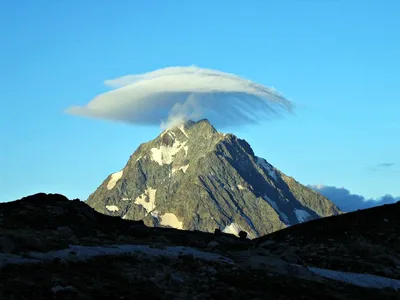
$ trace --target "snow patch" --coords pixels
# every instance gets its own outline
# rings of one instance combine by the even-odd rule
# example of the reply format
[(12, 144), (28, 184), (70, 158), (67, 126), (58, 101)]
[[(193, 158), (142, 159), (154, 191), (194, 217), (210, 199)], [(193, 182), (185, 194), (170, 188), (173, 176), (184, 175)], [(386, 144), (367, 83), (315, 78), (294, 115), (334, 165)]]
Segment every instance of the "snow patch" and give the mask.
[(242, 230), (240, 226), (241, 225), (239, 225), (235, 223), (230, 223), (232, 224), (227, 225), (223, 230), (224, 233), (233, 234), (236, 236), (239, 236), (239, 232)]
[(188, 136), (184, 128), (184, 125), (181, 125), (178, 127), (184, 135), (188, 138)]
[(114, 188), (117, 182), (121, 179), (123, 174), (123, 170), (120, 171), (112, 174), (110, 179), (107, 185), (107, 189), (110, 190)]
[(297, 218), (299, 222), (304, 222), (308, 220), (311, 216), (307, 211), (300, 209), (295, 209), (294, 211)]
[(400, 280), (393, 279), (369, 274), (365, 274), (355, 273), (340, 271), (336, 271), (311, 267), (307, 268), (314, 273), (326, 278), (344, 282), (350, 284), (356, 285), (362, 287), (382, 289), (385, 288), (392, 288), (398, 290), (400, 289)]
[(171, 171), (172, 175), (178, 171), (178, 170), (182, 170), (184, 174), (185, 172), (186, 174), (186, 171), (189, 166), (189, 163), (188, 165), (182, 166), (178, 168), (174, 167), (173, 167)]
[(189, 165), (190, 164), (183, 166), (182, 166), (178, 169), (183, 171), (183, 173), (186, 173), (187, 168), (188, 170)]
[(268, 175), (274, 179), (276, 182), (278, 179), (278, 177), (276, 172), (272, 166), (264, 159), (259, 157), (257, 157), (257, 164), (261, 167), (266, 171), (267, 171)]
[(169, 226), (178, 229), (183, 229), (183, 222), (179, 221), (175, 214), (171, 213), (165, 213), (159, 218), (161, 218), (160, 223), (163, 226)]
[(268, 203), (277, 213), (283, 220), (286, 225), (290, 225), (289, 220), (286, 214), (281, 211), (275, 201), (274, 201), (266, 195), (263, 196), (263, 197)]
[[(155, 201), (156, 189), (149, 187), (149, 188), (145, 190), (146, 191), (136, 198), (134, 203), (141, 206), (146, 209), (147, 213), (148, 213), (154, 209), (155, 207)], [(147, 199), (148, 201), (145, 200)]]
[(3, 253), (0, 253), (0, 268), (10, 265), (37, 264), (43, 262), (51, 262), (57, 259), (64, 261), (82, 261), (100, 256), (131, 255), (154, 257), (167, 257), (176, 259), (183, 254), (191, 254), (196, 258), (207, 261), (224, 262), (222, 263), (234, 264), (233, 260), (215, 253), (201, 251), (190, 247), (174, 246), (169, 246), (162, 249), (157, 248), (153, 248), (147, 245), (133, 245), (125, 244), (123, 245), (93, 246), (88, 246), (72, 245), (65, 249), (47, 252), (29, 252), (23, 256)]
[(123, 198), (120, 200), (125, 201), (130, 201), (133, 199), (129, 198)]
[(112, 212), (119, 211), (119, 208), (117, 206), (113, 205), (108, 205), (107, 204), (106, 209)]
[(240, 185), (237, 185), (237, 188), (240, 190), (244, 190), (245, 189), (242, 185), (238, 184)]
[[(177, 154), (183, 147), (184, 149), (187, 142), (183, 142), (183, 143), (177, 140), (175, 140), (172, 146), (167, 146), (161, 145), (160, 148), (152, 148), (151, 150), (151, 154), (152, 160), (158, 163), (159, 165), (170, 164), (172, 163), (175, 154)], [(185, 148), (185, 152), (187, 155), (187, 151)]]

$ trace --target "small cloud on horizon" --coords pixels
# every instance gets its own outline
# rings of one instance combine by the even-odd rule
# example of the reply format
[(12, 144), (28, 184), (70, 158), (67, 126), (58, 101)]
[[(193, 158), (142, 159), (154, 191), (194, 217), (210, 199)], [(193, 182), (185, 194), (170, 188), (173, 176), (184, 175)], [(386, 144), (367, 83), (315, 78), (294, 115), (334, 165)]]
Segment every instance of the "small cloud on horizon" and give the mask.
[(385, 163), (380, 163), (373, 166), (368, 167), (369, 170), (374, 172), (381, 171), (387, 171), (395, 172), (399, 171), (394, 169), (394, 168), (396, 165), (396, 163), (392, 162), (383, 162)]
[(395, 163), (382, 163), (377, 165), (379, 166), (377, 167), (391, 167), (395, 165)]
[(360, 209), (364, 209), (386, 204), (396, 203), (394, 202), (400, 201), (400, 197), (395, 197), (391, 195), (386, 195), (377, 199), (366, 199), (363, 195), (351, 194), (351, 192), (345, 188), (339, 188), (332, 186), (328, 186), (319, 184), (317, 185), (309, 185), (307, 186), (318, 192), (333, 202), (343, 211), (347, 212), (354, 211)]

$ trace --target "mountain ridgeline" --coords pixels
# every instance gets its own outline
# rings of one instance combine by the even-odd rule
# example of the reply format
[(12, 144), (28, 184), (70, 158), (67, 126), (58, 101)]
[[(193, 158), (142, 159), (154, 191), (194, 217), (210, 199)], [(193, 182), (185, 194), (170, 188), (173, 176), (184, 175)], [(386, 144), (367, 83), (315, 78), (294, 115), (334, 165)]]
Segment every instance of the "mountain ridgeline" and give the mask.
[(155, 139), (147, 143), (141, 144), (131, 156), (123, 169), (107, 177), (97, 190), (88, 199), (86, 203), (101, 213), (120, 217), (130, 220), (143, 220), (146, 225), (212, 232), (217, 228), (227, 233), (237, 235), (242, 230), (247, 232), (249, 238), (254, 238), (309, 220), (342, 213), (331, 201), (282, 173), (262, 158), (256, 156), (248, 143), (234, 135), (219, 133), (206, 119), (196, 122), (187, 122), (183, 125), (164, 131)]

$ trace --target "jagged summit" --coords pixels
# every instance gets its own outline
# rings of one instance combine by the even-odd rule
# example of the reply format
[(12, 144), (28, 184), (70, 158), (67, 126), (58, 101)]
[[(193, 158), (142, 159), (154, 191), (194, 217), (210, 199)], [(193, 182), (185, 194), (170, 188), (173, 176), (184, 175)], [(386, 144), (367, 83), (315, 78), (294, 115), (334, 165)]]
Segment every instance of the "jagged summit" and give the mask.
[(140, 145), (131, 156), (123, 169), (109, 176), (89, 198), (87, 203), (100, 212), (134, 220), (142, 219), (149, 226), (168, 226), (181, 229), (199, 230), (213, 232), (215, 228), (237, 235), (239, 231), (243, 230), (249, 233), (249, 237), (255, 237), (311, 219), (340, 213), (339, 209), (327, 199), (282, 173), (264, 159), (256, 156), (248, 143), (232, 134), (219, 133), (206, 118), (196, 122), (190, 121), (164, 131), (153, 140)]
[(192, 120), (188, 120), (184, 122), (184, 125), (190, 127), (194, 125), (205, 126), (209, 126), (214, 128), (213, 126), (207, 118), (204, 118), (196, 121)]
[(168, 132), (172, 132), (176, 133), (178, 131), (182, 131), (185, 135), (187, 137), (186, 131), (197, 132), (208, 131), (206, 132), (216, 133), (218, 132), (215, 128), (209, 121), (208, 119), (202, 119), (197, 121), (189, 120), (174, 126), (166, 129), (160, 134), (163, 135)]

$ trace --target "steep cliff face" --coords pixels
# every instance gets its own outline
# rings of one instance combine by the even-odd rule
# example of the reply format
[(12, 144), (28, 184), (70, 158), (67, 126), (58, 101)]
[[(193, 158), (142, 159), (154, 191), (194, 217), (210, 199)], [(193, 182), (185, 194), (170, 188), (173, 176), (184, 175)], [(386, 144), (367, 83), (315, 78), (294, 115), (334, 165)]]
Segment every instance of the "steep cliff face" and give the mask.
[(231, 134), (219, 133), (206, 119), (198, 122), (191, 122), (163, 132), (156, 139), (141, 145), (131, 156), (123, 169), (107, 177), (97, 190), (87, 199), (87, 204), (99, 212), (132, 220), (143, 220), (148, 226), (168, 226), (180, 229), (214, 232), (215, 228), (237, 235), (240, 230), (248, 232), (250, 239), (311, 219), (339, 214), (340, 210), (329, 200), (285, 175), (262, 158), (256, 156), (248, 143)]

